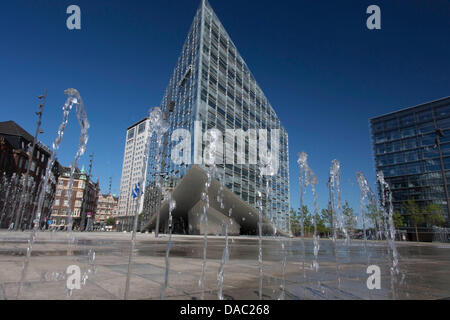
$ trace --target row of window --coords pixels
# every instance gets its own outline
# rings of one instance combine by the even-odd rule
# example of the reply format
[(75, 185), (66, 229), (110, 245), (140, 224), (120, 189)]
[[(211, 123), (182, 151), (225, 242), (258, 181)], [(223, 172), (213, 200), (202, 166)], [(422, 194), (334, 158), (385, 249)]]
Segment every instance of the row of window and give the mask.
[[(433, 120), (433, 111), (431, 108), (428, 110), (420, 111), (400, 116), (394, 116), (390, 119), (383, 119), (375, 120), (372, 124), (372, 130), (375, 132), (385, 131), (402, 127), (410, 126), (411, 124)], [(439, 103), (444, 105), (437, 107), (434, 108), (435, 118), (450, 117), (450, 105), (448, 101), (444, 101)]]
[[(409, 151), (406, 151), (394, 153), (390, 153), (376, 156), (376, 162), (377, 166), (383, 166), (393, 164), (397, 164), (407, 162), (412, 162), (420, 160), (425, 160), (439, 158), (439, 152), (438, 148), (432, 147), (426, 147), (426, 148)], [(446, 144), (441, 146), (441, 150), (443, 157), (450, 156), (450, 144)]]
[[(436, 137), (433, 133), (432, 135), (426, 135), (421, 137), (415, 138), (409, 138), (404, 140), (400, 140), (386, 143), (376, 144), (375, 147), (375, 151), (376, 155), (395, 152), (411, 150), (416, 148), (423, 147), (428, 150), (429, 149), (437, 148), (437, 142)], [(447, 136), (440, 138), (441, 148), (445, 154), (450, 148), (449, 141), (450, 143), (450, 130)]]
[[(376, 133), (373, 138), (375, 143), (380, 143), (395, 140), (402, 139), (418, 135), (424, 135), (429, 134), (429, 136), (434, 136), (436, 129), (434, 123), (427, 122), (416, 126), (399, 129), (383, 132)], [(447, 129), (450, 128), (450, 118), (439, 121), (437, 125), (440, 129), (444, 130), (444, 134), (446, 135), (450, 133)]]
[[(441, 167), (440, 160), (436, 159), (432, 159), (434, 160), (429, 160), (412, 163), (408, 163), (404, 164), (387, 166), (382, 169), (386, 177), (407, 175), (441, 171)], [(443, 158), (444, 166), (444, 170), (450, 170), (450, 158)]]

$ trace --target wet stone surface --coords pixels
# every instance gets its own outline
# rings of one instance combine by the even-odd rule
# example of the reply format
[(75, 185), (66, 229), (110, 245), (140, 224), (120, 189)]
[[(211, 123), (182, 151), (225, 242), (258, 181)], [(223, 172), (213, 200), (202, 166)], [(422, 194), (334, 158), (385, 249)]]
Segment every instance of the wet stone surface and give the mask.
[[(400, 274), (393, 281), (389, 270), (391, 263), (386, 242), (367, 242), (367, 255), (362, 242), (354, 240), (348, 247), (338, 240), (336, 260), (331, 240), (321, 238), (318, 258), (319, 266), (318, 273), (312, 269), (314, 244), (312, 239), (305, 239), (306, 261), (302, 262), (302, 242), (298, 239), (276, 239), (268, 237), (263, 240), (263, 299), (277, 299), (282, 298), (295, 300), (312, 299), (448, 299), (450, 295), (450, 244), (436, 244), (398, 243)], [(123, 299), (128, 266), (131, 233), (75, 233), (76, 243), (69, 245), (67, 233), (39, 232), (34, 246), (19, 297), (17, 295), (30, 233), (0, 231), (0, 299)], [(229, 239), (229, 259), (224, 268), (223, 297), (230, 300), (259, 299), (258, 242), (257, 237), (238, 237)], [(159, 299), (164, 280), (166, 248), (168, 237), (162, 234), (158, 240), (150, 234), (139, 234), (137, 238), (130, 282), (129, 299)], [(170, 257), (168, 284), (165, 294), (166, 299), (200, 299), (201, 295), (199, 284), (202, 266), (203, 237), (174, 236)], [(218, 299), (218, 274), (225, 244), (225, 237), (208, 237), (205, 299)], [(372, 291), (367, 288), (367, 265), (379, 265), (381, 289)], [(67, 270), (68, 266), (78, 266), (81, 272), (80, 289), (74, 289), (70, 295), (66, 289), (68, 278)], [(287, 262), (284, 274), (282, 269), (283, 252), (281, 248), (281, 241), (285, 243)]]

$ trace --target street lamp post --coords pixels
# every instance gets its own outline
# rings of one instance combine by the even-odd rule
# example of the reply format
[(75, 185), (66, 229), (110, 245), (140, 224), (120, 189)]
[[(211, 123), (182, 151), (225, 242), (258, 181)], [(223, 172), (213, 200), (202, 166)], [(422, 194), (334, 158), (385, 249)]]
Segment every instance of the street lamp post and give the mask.
[(19, 204), (19, 209), (18, 213), (16, 217), (15, 226), (15, 230), (18, 230), (22, 221), (23, 217), (24, 205), (26, 208), (26, 201), (24, 201), (27, 196), (27, 191), (26, 193), (28, 183), (29, 175), (32, 163), (37, 141), (38, 134), (44, 132), (40, 129), (42, 116), (46, 100), (47, 92), (46, 89), (44, 95), (39, 96), (38, 99), (42, 100), (42, 103), (38, 107), (39, 110), (35, 113), (38, 115), (38, 119), (36, 131), (33, 140), (31, 152), (28, 160), (27, 169), (24, 180), (24, 184)]
[[(86, 209), (87, 201), (86, 197), (88, 197), (89, 196), (88, 189), (90, 182), (92, 170), (93, 160), (94, 154), (90, 154), (89, 157), (90, 158), (89, 165), (89, 169), (88, 174), (86, 179), (86, 183), (85, 187), (83, 191), (82, 206), (81, 218), (80, 225), (80, 231), (90, 231), (86, 229), (89, 227), (89, 223), (85, 224), (86, 216)], [(90, 219), (90, 217), (87, 218)]]

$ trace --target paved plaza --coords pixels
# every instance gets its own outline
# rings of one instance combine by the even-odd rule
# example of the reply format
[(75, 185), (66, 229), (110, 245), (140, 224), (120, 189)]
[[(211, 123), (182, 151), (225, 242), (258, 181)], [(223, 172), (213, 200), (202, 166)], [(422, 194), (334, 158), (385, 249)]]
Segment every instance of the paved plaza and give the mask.
[[(362, 241), (353, 240), (349, 247), (339, 241), (337, 248), (338, 255), (336, 260), (332, 243), (329, 239), (320, 239), (319, 268), (317, 272), (312, 269), (313, 255), (313, 243), (311, 239), (305, 239), (305, 260), (303, 265), (301, 239), (273, 238), (268, 237), (263, 239), (263, 299), (277, 299), (282, 298), (291, 300), (330, 299), (392, 299), (392, 284), (395, 288), (395, 299), (448, 299), (450, 295), (450, 244), (434, 244), (397, 242), (400, 273), (393, 285), (388, 266), (391, 262), (385, 242), (368, 242), (367, 255)], [(75, 243), (69, 244), (67, 232), (40, 232), (33, 246), (25, 278), (19, 296), (17, 294), (31, 232), (16, 232), (0, 231), (0, 299), (42, 299), (47, 300), (86, 299), (123, 299), (128, 267), (131, 233), (74, 233)], [(223, 295), (226, 300), (259, 300), (258, 237), (236, 237), (229, 239), (230, 255), (224, 269)], [(169, 261), (169, 275), (165, 298), (172, 300), (178, 299), (191, 300), (200, 299), (201, 291), (199, 285), (202, 265), (203, 237), (174, 236)], [(132, 268), (129, 297), (135, 300), (160, 299), (161, 287), (164, 281), (166, 248), (168, 237), (162, 234), (158, 240), (151, 234), (138, 234)], [(218, 273), (221, 264), (225, 242), (225, 237), (208, 237), (205, 299), (218, 299)], [(67, 268), (74, 265), (79, 266), (82, 275), (81, 288), (69, 295), (66, 289)], [(367, 265), (378, 265), (381, 270), (381, 289), (370, 291), (367, 287)], [(286, 265), (283, 269), (283, 261), (286, 254)]]

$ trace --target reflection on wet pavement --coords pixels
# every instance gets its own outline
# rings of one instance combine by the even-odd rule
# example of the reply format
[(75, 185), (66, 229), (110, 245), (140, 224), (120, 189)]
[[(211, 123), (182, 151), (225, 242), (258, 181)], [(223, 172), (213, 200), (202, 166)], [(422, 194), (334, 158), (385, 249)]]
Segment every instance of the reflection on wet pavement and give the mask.
[[(122, 299), (127, 269), (130, 234), (106, 233), (76, 234), (76, 243), (69, 247), (65, 233), (39, 233), (30, 260), (29, 270), (20, 299)], [(368, 247), (369, 264), (381, 267), (381, 290), (369, 291), (366, 284), (368, 278), (366, 257), (362, 241), (353, 241), (349, 247), (339, 242), (337, 253), (337, 266), (331, 240), (325, 239), (320, 240), (319, 271), (315, 273), (311, 266), (314, 257), (312, 239), (305, 240), (305, 261), (307, 278), (303, 278), (301, 241), (297, 239), (284, 239), (288, 259), (285, 274), (285, 299), (392, 299), (387, 246), (385, 242), (369, 242)], [(396, 285), (396, 296), (400, 299), (444, 299), (450, 297), (450, 246), (443, 244), (398, 243), (401, 274)], [(167, 236), (156, 239), (150, 234), (141, 234), (137, 237), (130, 289), (130, 299), (159, 299), (160, 289), (164, 279), (165, 255)], [(256, 237), (230, 238), (230, 257), (224, 272), (223, 294), (226, 299), (258, 299), (258, 242)], [(169, 284), (165, 296), (169, 299), (197, 299), (201, 296), (198, 281), (201, 275), (202, 237), (175, 236), (170, 256)], [(13, 299), (17, 288), (29, 233), (0, 232), (0, 299)], [(267, 237), (263, 242), (264, 277), (263, 282), (263, 299), (279, 299), (282, 276), (282, 254), (279, 241)], [(212, 237), (208, 239), (206, 284), (205, 299), (217, 299), (217, 275), (225, 243), (224, 238)], [(74, 290), (70, 298), (64, 290), (67, 279), (66, 268), (71, 265), (78, 265), (86, 279), (80, 290)], [(341, 278), (340, 286), (336, 275), (337, 267)], [(94, 263), (96, 272), (92, 272)]]

